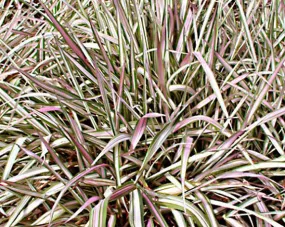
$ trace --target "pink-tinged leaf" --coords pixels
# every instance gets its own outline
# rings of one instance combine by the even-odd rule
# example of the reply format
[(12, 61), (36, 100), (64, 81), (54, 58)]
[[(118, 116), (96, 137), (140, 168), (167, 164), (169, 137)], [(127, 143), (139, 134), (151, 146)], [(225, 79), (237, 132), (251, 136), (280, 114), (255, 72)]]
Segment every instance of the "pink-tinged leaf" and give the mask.
[(63, 172), (68, 178), (69, 179), (73, 178), (72, 177), (72, 175), (61, 160), (60, 159), (54, 150), (50, 146), (47, 142), (42, 136), (43, 135), (38, 134), (40, 139), (47, 149), (51, 155), (56, 164), (58, 165)]
[[(158, 74), (158, 85), (162, 92), (164, 97), (167, 97), (167, 92), (165, 80), (165, 72), (163, 56), (165, 47), (166, 33), (166, 21), (165, 19), (164, 23), (160, 40), (159, 39), (157, 35), (157, 54)], [(170, 115), (169, 112), (169, 108), (165, 100), (164, 100), (162, 104), (163, 105), (163, 109), (166, 114), (167, 118), (168, 119)]]
[[(240, 77), (239, 76), (234, 70), (233, 72), (233, 68), (226, 62), (219, 53), (215, 52), (215, 54), (217, 58), (228, 72), (231, 73), (232, 71), (232, 75), (236, 78)], [(244, 81), (240, 81), (241, 86), (247, 91), (249, 91), (249, 89), (247, 85)]]
[(50, 224), (52, 220), (53, 219), (53, 215), (58, 204), (61, 199), (67, 190), (75, 183), (86, 175), (100, 168), (103, 168), (109, 166), (106, 164), (101, 164), (99, 165), (90, 167), (90, 168), (80, 173), (68, 182), (62, 190), (58, 196), (52, 208), (50, 215)]
[(117, 219), (115, 214), (112, 214), (109, 219), (108, 222), (107, 227), (115, 227), (116, 225), (116, 221)]
[[(183, 45), (185, 44), (185, 40), (189, 33), (190, 29), (193, 19), (193, 14), (191, 9), (189, 8), (187, 15), (187, 16), (184, 23), (180, 33), (179, 39), (177, 44), (176, 51), (177, 51), (176, 58), (178, 62), (180, 61), (181, 53), (183, 50)], [(191, 53), (189, 53), (186, 57), (188, 58), (184, 58), (181, 64), (181, 66), (185, 64), (186, 63), (182, 63), (187, 59), (187, 62), (188, 64), (190, 59)]]
[(272, 181), (269, 178), (261, 174), (257, 174), (248, 172), (242, 172), (237, 171), (233, 172), (225, 173), (217, 177), (215, 180), (219, 179), (223, 179), (232, 178), (234, 179), (242, 177), (245, 178), (243, 177), (248, 177), (253, 178), (253, 177), (261, 179), (267, 181)]
[(134, 150), (136, 146), (143, 134), (147, 124), (147, 119), (150, 118), (160, 117), (165, 116), (164, 114), (154, 113), (149, 113), (145, 115), (139, 120), (139, 121), (134, 131), (131, 142), (131, 146), (130, 150)]
[[(0, 81), (4, 81), (8, 76), (13, 75), (18, 73), (18, 70), (14, 69), (11, 70), (6, 72), (5, 71), (2, 73), (0, 73)], [(26, 67), (22, 67), (22, 70), (26, 72), (33, 70), (35, 66), (33, 64), (32, 66)]]
[(187, 125), (193, 122), (203, 120), (201, 121), (205, 121), (211, 124), (219, 129), (220, 129), (224, 128), (217, 122), (213, 119), (209, 117), (203, 115), (200, 115), (196, 116), (190, 117), (186, 119), (185, 119), (182, 121), (176, 124), (174, 128), (174, 132), (175, 132)]
[(42, 199), (44, 199), (46, 198), (45, 194), (41, 194), (41, 193), (35, 191), (31, 191), (29, 187), (24, 186), (22, 183), (20, 184), (8, 181), (0, 181), (0, 185), (8, 191), (14, 192), (18, 193), (22, 195), (26, 195)]
[(58, 111), (62, 112), (61, 108), (56, 106), (46, 106), (48, 107), (43, 107), (37, 110), (42, 113), (53, 111)]
[(108, 197), (103, 200), (102, 200), (94, 207), (90, 213), (89, 226), (92, 227), (101, 227), (106, 226), (107, 213), (107, 209), (109, 201), (109, 199)]
[(74, 133), (75, 133), (76, 137), (71, 135), (71, 134), (66, 131), (68, 135), (69, 135), (71, 139), (78, 149), (82, 154), (88, 163), (86, 163), (86, 164), (89, 168), (91, 164), (94, 160), (93, 159), (88, 152), (84, 147), (85, 141), (80, 128), (78, 126), (74, 119), (73, 120), (72, 115), (69, 115), (69, 120), (73, 129)]
[(245, 131), (241, 130), (236, 133), (228, 138), (218, 149), (218, 150), (211, 158), (207, 160), (206, 164), (210, 165), (214, 165), (218, 159), (220, 159), (232, 145), (240, 136), (244, 134)]
[(147, 223), (147, 227), (154, 227), (153, 219), (151, 218), (149, 218)]
[(62, 50), (64, 54), (78, 69), (87, 77), (93, 82), (96, 84), (98, 83), (98, 82), (95, 76), (94, 77), (95, 73), (91, 74), (86, 67), (83, 66), (85, 65), (82, 65), (73, 58), (70, 54), (63, 50)]
[(211, 26), (211, 28), (213, 31), (212, 37), (210, 51), (208, 59), (209, 65), (210, 68), (213, 69), (214, 57), (215, 49), (217, 48), (215, 48), (217, 37), (217, 23), (214, 23), (216, 19), (216, 15), (217, 9), (216, 7), (213, 13), (214, 16), (212, 18), (209, 26)]
[(170, 27), (169, 32), (171, 36), (170, 37), (172, 38), (171, 40), (172, 42), (170, 43), (173, 43), (173, 34), (172, 36), (173, 32), (174, 34), (175, 21), (172, 8), (169, 6), (168, 7), (169, 19), (170, 23)]
[(129, 182), (115, 190), (110, 197), (110, 201), (116, 200), (130, 193), (137, 188), (136, 187), (132, 182)]
[(222, 109), (224, 113), (227, 118), (229, 117), (229, 115), (227, 111), (226, 106), (224, 102), (223, 97), (222, 97), (220, 89), (216, 81), (214, 74), (211, 69), (202, 56), (201, 53), (197, 52), (194, 52), (194, 54), (198, 60), (201, 64), (207, 76), (211, 86), (216, 96), (219, 103), (220, 103), (221, 109)]
[(249, 123), (250, 123), (254, 115), (254, 114), (258, 108), (270, 88), (272, 84), (282, 67), (284, 67), (283, 65), (285, 61), (285, 56), (278, 65), (272, 75), (269, 79), (267, 83), (265, 83), (265, 85), (261, 90), (254, 103), (252, 107), (249, 111), (247, 115), (246, 119), (244, 123), (244, 127), (245, 126)]
[(160, 41), (157, 35), (157, 52), (158, 70), (158, 78), (159, 86), (165, 96), (166, 96), (165, 79), (165, 71), (163, 62), (163, 50), (165, 43), (165, 23), (162, 29), (161, 39)]
[[(250, 125), (246, 128), (245, 127), (245, 131), (247, 131), (251, 130), (257, 126), (265, 123), (269, 121), (273, 120), (282, 116), (285, 114), (285, 107), (281, 108), (270, 113), (259, 119), (255, 122)], [(283, 118), (279, 119), (282, 120), (282, 119)]]
[(279, 13), (284, 13), (285, 15), (285, 2), (283, 1), (280, 2)]
[(125, 65), (123, 65), (122, 68), (120, 75), (119, 89), (118, 92), (118, 102), (117, 106), (119, 109), (121, 101), (123, 92), (124, 81), (125, 75)]
[(68, 45), (77, 55), (80, 59), (88, 65), (90, 65), (87, 59), (82, 51), (78, 46), (71, 38), (68, 34), (67, 32), (57, 20), (52, 14), (48, 8), (45, 5), (42, 1), (39, 1), (39, 2), (43, 8), (45, 12), (53, 24), (63, 37)]
[(183, 148), (184, 150), (184, 145), (185, 144), (181, 143), (180, 144), (177, 151), (176, 150), (175, 155), (173, 161), (176, 162), (180, 159), (181, 159)]
[(147, 153), (144, 159), (140, 169), (138, 173), (137, 172), (136, 182), (138, 181), (142, 174), (145, 168), (148, 163), (152, 158), (158, 150), (163, 144), (164, 142), (171, 133), (173, 130), (173, 123), (175, 122), (171, 122), (167, 124), (166, 124), (162, 130), (158, 133), (156, 135), (153, 139), (147, 151)]
[(45, 166), (50, 172), (54, 174), (57, 178), (58, 179), (64, 183), (65, 182), (63, 178), (44, 160), (39, 157), (39, 156), (32, 152), (26, 149), (27, 148), (20, 147), (22, 151), (23, 151), (28, 155), (33, 158), (37, 160), (40, 164)]
[(111, 140), (109, 142), (97, 157), (93, 163), (91, 164), (93, 165), (103, 156), (115, 146), (120, 143), (124, 141), (132, 139), (130, 138), (132, 137), (128, 134), (127, 134), (121, 133), (123, 134), (119, 134), (116, 136)]
[(243, 178), (247, 177), (254, 178), (258, 178), (265, 181), (270, 181), (272, 180), (265, 176), (264, 175), (247, 172), (233, 171), (234, 172), (225, 173), (218, 176), (190, 190), (186, 193), (188, 194), (200, 189), (209, 185), (215, 182), (220, 179), (227, 179), (232, 178), (234, 179), (242, 177)]
[(36, 33), (32, 33), (18, 30), (14, 29), (12, 29), (11, 32), (15, 34), (18, 34), (24, 36), (31, 36), (31, 37), (36, 35)]
[(241, 130), (237, 132), (225, 141), (219, 148), (219, 150), (226, 150), (231, 147), (232, 144), (241, 136), (245, 133), (245, 131)]
[(65, 133), (68, 134), (68, 135), (72, 141), (81, 153), (83, 156), (87, 161), (90, 165), (91, 165), (94, 160), (93, 159), (88, 152), (77, 139), (65, 130)]
[(166, 116), (164, 114), (156, 113), (148, 113), (142, 117), (145, 118), (153, 118)]
[[(257, 202), (256, 205), (259, 208), (260, 212), (261, 213), (262, 213), (269, 219), (273, 220), (273, 218), (271, 214), (267, 214), (269, 213), (269, 211), (267, 207), (263, 201), (262, 198), (258, 198), (259, 200), (258, 204)], [(265, 221), (264, 224), (265, 227), (270, 227), (273, 225), (271, 225)]]
[(46, 84), (32, 76), (28, 73), (24, 71), (19, 68), (15, 68), (16, 70), (25, 76), (30, 80), (41, 88), (53, 94), (55, 94), (63, 98), (68, 99), (79, 99), (79, 97), (71, 93), (64, 90), (64, 91), (57, 87)]
[[(200, 109), (209, 103), (216, 98), (216, 94), (212, 94), (206, 98), (196, 105), (192, 110), (192, 112), (194, 112)], [(243, 74), (245, 75), (240, 76), (232, 81), (231, 82), (231, 83), (225, 86), (221, 89), (221, 92), (224, 92), (231, 88), (232, 86), (240, 82), (247, 77), (248, 77), (248, 74)]]
[[(112, 74), (114, 71), (114, 70), (110, 61), (101, 42), (101, 40), (97, 31), (94, 25), (90, 19), (89, 22), (91, 26), (92, 31), (96, 39), (99, 46), (104, 59), (107, 64), (108, 68), (109, 80), (107, 83), (109, 86), (110, 87), (113, 99), (114, 104), (115, 102), (115, 97), (114, 88), (112, 80)], [(105, 94), (105, 89), (101, 86), (103, 85), (103, 81), (100, 80), (104, 78), (103, 76), (101, 79), (101, 75), (97, 67), (96, 63), (93, 62), (94, 68), (95, 66), (95, 71), (92, 70), (94, 75), (95, 74), (96, 74), (98, 79), (99, 86), (102, 96), (107, 113), (108, 111), (107, 115), (109, 114), (110, 110), (110, 108), (107, 102), (105, 99), (107, 100), (107, 96)], [(109, 117), (112, 127), (113, 132), (115, 132), (114, 126), (115, 127), (111, 117), (109, 115)]]
[(135, 51), (135, 52), (139, 52), (139, 48), (138, 44), (131, 27), (128, 21), (128, 19), (126, 15), (124, 10), (121, 5), (121, 1), (117, 0), (113, 0), (114, 4), (121, 22), (131, 39), (134, 45)]
[(193, 59), (191, 59), (192, 55), (193, 55), (192, 52), (188, 52), (190, 53), (187, 53), (185, 57), (183, 59), (180, 64), (180, 68), (181, 68), (186, 65), (190, 63)]
[(66, 223), (73, 219), (74, 218), (79, 214), (91, 204), (101, 199), (99, 196), (94, 196), (90, 198), (74, 213), (67, 221), (66, 219), (65, 223)]
[(223, 207), (234, 211), (234, 210), (238, 211), (243, 212), (249, 215), (256, 216), (256, 217), (261, 219), (275, 227), (282, 227), (282, 225), (278, 223), (273, 220), (268, 218), (262, 214), (246, 208), (244, 208), (241, 206), (237, 206), (230, 203), (221, 202), (216, 200), (210, 200), (210, 203), (215, 206), (219, 207)]
[[(113, 66), (112, 65), (102, 44), (101, 39), (98, 32), (97, 31), (94, 24), (91, 20), (90, 18), (89, 21), (89, 22), (91, 26), (92, 31), (95, 37), (100, 49), (105, 61), (107, 64), (108, 65), (108, 69), (109, 73), (114, 72)], [(123, 68), (124, 70), (124, 67)]]
[(161, 225), (159, 226), (167, 227), (168, 225), (165, 220), (161, 213), (157, 207), (152, 201), (146, 193), (142, 192), (141, 192), (144, 199), (146, 203), (146, 204), (150, 210), (151, 212), (159, 223)]
[(181, 176), (182, 188), (183, 200), (185, 204), (185, 183), (186, 173), (188, 161), (189, 155), (190, 157), (191, 147), (193, 142), (193, 138), (189, 137), (186, 138), (186, 143), (182, 153), (181, 164)]
[(201, 202), (203, 206), (208, 219), (209, 219), (210, 223), (211, 223), (211, 227), (217, 227), (221, 226), (219, 225), (215, 216), (213, 208), (209, 202), (207, 197), (202, 193), (200, 191), (196, 191), (196, 193), (195, 193), (197, 197)]

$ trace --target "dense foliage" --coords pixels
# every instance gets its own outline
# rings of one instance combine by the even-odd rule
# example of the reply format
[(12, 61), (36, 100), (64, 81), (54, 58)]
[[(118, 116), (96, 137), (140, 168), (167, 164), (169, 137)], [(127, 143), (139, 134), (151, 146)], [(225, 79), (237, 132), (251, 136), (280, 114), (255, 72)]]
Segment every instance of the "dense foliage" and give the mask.
[(0, 0), (0, 226), (130, 226), (134, 227), (147, 226), (235, 226), (268, 226), (281, 227), (285, 225), (285, 196), (284, 192), (285, 158), (284, 152), (285, 142), (285, 79), (285, 4), (282, 0), (84, 0)]

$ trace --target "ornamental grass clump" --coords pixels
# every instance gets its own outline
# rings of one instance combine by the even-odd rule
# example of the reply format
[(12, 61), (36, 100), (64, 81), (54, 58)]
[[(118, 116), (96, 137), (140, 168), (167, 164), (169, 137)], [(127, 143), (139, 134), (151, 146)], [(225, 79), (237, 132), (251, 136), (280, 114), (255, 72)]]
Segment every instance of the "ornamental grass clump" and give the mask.
[(268, 226), (281, 227), (285, 225), (285, 157), (284, 153), (285, 141), (285, 4), (283, 0), (198, 0), (194, 1), (174, 0), (87, 0), (83, 1), (69, 0), (34, 1), (20, 0), (1, 0), (0, 8), (0, 226), (99, 226), (137, 227), (144, 226), (200, 226), (204, 227), (233, 226)]

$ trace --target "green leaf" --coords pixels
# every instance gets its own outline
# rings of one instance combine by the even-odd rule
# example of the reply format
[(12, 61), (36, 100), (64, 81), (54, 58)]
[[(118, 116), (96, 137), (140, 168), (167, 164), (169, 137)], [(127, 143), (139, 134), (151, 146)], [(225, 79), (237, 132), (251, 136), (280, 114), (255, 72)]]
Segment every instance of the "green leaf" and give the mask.
[(136, 181), (138, 181), (147, 164), (155, 154), (157, 151), (162, 145), (167, 138), (171, 133), (173, 130), (173, 123), (168, 123), (170, 124), (165, 125), (163, 129), (154, 137), (147, 151), (147, 153), (144, 159), (140, 169), (137, 175)]
[(106, 226), (107, 213), (107, 209), (109, 200), (110, 199), (106, 198), (105, 199), (101, 201), (94, 207), (90, 213), (89, 227), (99, 227)]
[(3, 180), (4, 180), (8, 179), (14, 164), (15, 164), (16, 159), (21, 146), (22, 146), (25, 141), (26, 141), (27, 137), (20, 137), (22, 138), (18, 138), (13, 146), (8, 158), (7, 163), (3, 172), (2, 179)]

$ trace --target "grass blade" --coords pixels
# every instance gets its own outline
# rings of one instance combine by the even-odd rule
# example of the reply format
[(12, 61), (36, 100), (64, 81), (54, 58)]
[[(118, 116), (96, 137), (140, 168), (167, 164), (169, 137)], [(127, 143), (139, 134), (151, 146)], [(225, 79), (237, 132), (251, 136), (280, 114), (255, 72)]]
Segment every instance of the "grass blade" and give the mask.
[(219, 102), (222, 109), (224, 113), (227, 118), (229, 117), (226, 106), (223, 99), (221, 94), (220, 89), (216, 81), (214, 74), (211, 69), (203, 58), (200, 52), (194, 52), (194, 54), (198, 60), (201, 64), (204, 70), (205, 71), (211, 85), (217, 98), (218, 102)]
[(2, 179), (3, 180), (4, 180), (8, 179), (12, 169), (17, 157), (18, 153), (20, 149), (20, 148), (26, 140), (27, 138), (25, 137), (21, 137), (23, 138), (18, 138), (13, 146), (8, 158), (7, 163), (3, 172)]

